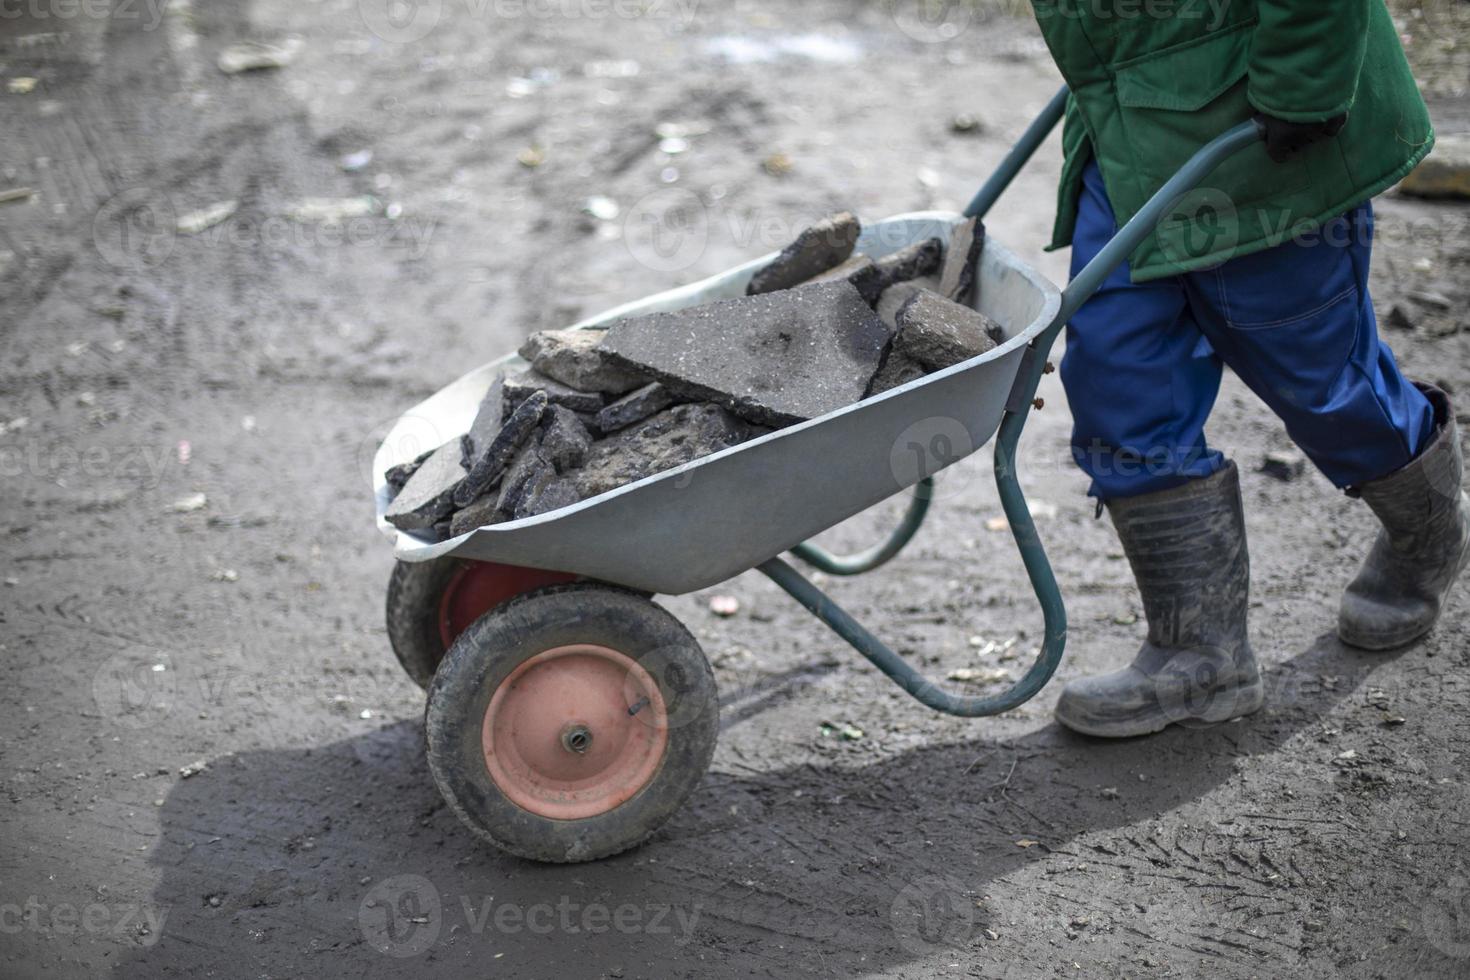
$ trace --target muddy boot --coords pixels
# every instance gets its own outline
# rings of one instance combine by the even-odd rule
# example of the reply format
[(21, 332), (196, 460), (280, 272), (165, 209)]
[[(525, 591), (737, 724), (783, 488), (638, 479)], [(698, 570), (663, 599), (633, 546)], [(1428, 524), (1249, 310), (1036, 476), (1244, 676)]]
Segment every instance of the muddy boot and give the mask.
[(1249, 566), (1237, 470), (1232, 462), (1217, 474), (1168, 490), (1110, 501), (1107, 505), (1140, 589), (1148, 625), (1147, 640), (1131, 665), (1123, 670), (1068, 683), (1054, 712), (1058, 722), (1078, 732), (1101, 737), (1127, 737), (1157, 732), (1170, 724), (1203, 725), (1218, 723), (1258, 710), (1264, 701), (1263, 685), (1247, 636)]
[(1367, 560), (1346, 590), (1340, 608), (1338, 632), (1343, 643), (1370, 650), (1384, 650), (1404, 645), (1425, 635), (1435, 624), (1449, 589), (1470, 558), (1470, 499), (1462, 488), (1462, 458), (1454, 416), (1445, 393), (1429, 385), (1416, 384), (1435, 408), (1436, 432), (1427, 448), (1407, 466), (1385, 477), (1362, 485), (1358, 491), (1383, 524)]

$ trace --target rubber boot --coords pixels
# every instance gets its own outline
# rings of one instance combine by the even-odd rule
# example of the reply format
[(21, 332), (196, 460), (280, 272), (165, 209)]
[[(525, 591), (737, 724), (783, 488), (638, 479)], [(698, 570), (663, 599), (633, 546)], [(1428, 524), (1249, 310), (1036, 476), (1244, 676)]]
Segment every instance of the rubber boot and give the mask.
[(1220, 472), (1169, 490), (1110, 501), (1107, 506), (1139, 587), (1148, 624), (1147, 640), (1131, 665), (1123, 670), (1070, 682), (1063, 691), (1054, 715), (1061, 724), (1087, 735), (1125, 738), (1159, 731), (1171, 724), (1210, 725), (1256, 711), (1264, 702), (1264, 686), (1247, 635), (1249, 565), (1237, 468), (1230, 462)]
[(1429, 632), (1438, 618), (1449, 590), (1470, 559), (1470, 499), (1462, 488), (1462, 458), (1455, 419), (1446, 393), (1429, 385), (1416, 383), (1435, 409), (1436, 432), (1427, 448), (1404, 468), (1356, 489), (1384, 525), (1360, 571), (1345, 591), (1340, 608), (1338, 632), (1343, 643), (1370, 650), (1386, 650), (1412, 642)]

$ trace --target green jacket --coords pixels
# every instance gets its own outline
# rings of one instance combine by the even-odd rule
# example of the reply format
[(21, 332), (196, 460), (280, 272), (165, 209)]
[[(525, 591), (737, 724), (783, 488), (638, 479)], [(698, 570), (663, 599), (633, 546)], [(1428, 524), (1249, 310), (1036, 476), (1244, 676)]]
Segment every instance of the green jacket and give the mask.
[(1044, 38), (1072, 93), (1063, 134), (1065, 157), (1052, 249), (1071, 244), (1083, 167), (1095, 155), (1120, 226), (1204, 143), (1259, 111), (1294, 122), (1315, 122), (1348, 112), (1348, 122), (1336, 137), (1320, 140), (1281, 165), (1272, 162), (1258, 143), (1220, 166), (1130, 257), (1135, 282), (1201, 268), (1282, 243), (1351, 208), (1403, 178), (1433, 146), (1433, 135), (1427, 112), (1383, 0), (1033, 0)]

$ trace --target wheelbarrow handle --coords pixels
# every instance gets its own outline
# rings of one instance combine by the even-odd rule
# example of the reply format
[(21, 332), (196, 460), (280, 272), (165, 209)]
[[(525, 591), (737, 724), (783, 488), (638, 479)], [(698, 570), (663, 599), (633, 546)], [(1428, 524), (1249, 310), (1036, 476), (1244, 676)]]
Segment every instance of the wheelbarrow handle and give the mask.
[[(1264, 127), (1254, 120), (1233, 128), (1198, 151), (1099, 252), (1063, 291), (1056, 316), (1025, 349), (997, 436), (994, 469), (1001, 503), (1044, 617), (1044, 632), (1037, 656), (1025, 674), (1004, 691), (994, 695), (953, 694), (919, 672), (781, 558), (772, 558), (758, 568), (918, 701), (935, 710), (962, 717), (991, 716), (1017, 707), (1034, 697), (1050, 680), (1062, 659), (1067, 635), (1066, 609), (1019, 482), (1016, 464), (1018, 442), (1051, 346), (1068, 320), (1154, 229), (1161, 218), (1225, 159), (1264, 136)], [(887, 541), (859, 556), (836, 557), (808, 543), (793, 550), (798, 557), (834, 574), (850, 575), (873, 568), (892, 557), (913, 535), (923, 517), (929, 497), (928, 486), (922, 487), (901, 526)], [(1059, 91), (967, 209), (966, 215), (982, 216), (1064, 113), (1067, 91)]]

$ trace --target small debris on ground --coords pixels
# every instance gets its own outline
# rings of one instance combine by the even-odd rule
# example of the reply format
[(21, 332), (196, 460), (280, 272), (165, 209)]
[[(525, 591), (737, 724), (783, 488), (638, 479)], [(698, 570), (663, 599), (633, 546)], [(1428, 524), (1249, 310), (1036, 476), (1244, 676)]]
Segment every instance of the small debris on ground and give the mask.
[(977, 135), (983, 132), (984, 127), (980, 120), (974, 115), (966, 113), (961, 113), (952, 117), (950, 121), (950, 129), (953, 133), (965, 135)]
[(1011, 673), (1004, 668), (987, 668), (965, 667), (951, 671), (948, 675), (948, 679), (961, 682), (989, 684), (1010, 681), (1012, 677)]
[(583, 212), (600, 221), (613, 221), (620, 215), (621, 209), (617, 202), (606, 196), (597, 195), (587, 199), (583, 206)]
[(232, 216), (238, 208), (238, 200), (231, 199), (218, 202), (196, 211), (187, 213), (179, 217), (176, 222), (176, 227), (179, 232), (186, 234), (196, 234), (220, 223)]
[(1393, 303), (1386, 318), (1386, 326), (1391, 329), (1402, 331), (1412, 331), (1415, 327), (1415, 322), (1405, 305), (1401, 303)]
[(227, 46), (220, 53), (216, 62), (219, 70), (226, 74), (237, 74), (242, 72), (282, 68), (290, 64), (305, 44), (300, 38), (290, 37), (278, 44), (259, 41), (246, 41)]
[(855, 741), (863, 739), (865, 735), (863, 730), (847, 723), (838, 723), (822, 722), (821, 727), (821, 734), (825, 737), (837, 736), (844, 741)]
[(207, 495), (201, 492), (188, 495), (175, 501), (169, 506), (170, 510), (176, 513), (188, 513), (203, 509), (207, 504)]
[(722, 617), (730, 617), (739, 613), (740, 605), (738, 600), (735, 596), (725, 595), (712, 596), (709, 602), (709, 609), (714, 615)]
[(1304, 454), (1295, 451), (1284, 450), (1266, 452), (1259, 471), (1264, 474), (1284, 482), (1289, 482), (1297, 479), (1305, 473), (1307, 460)]
[(339, 198), (308, 198), (295, 203), (286, 210), (286, 215), (293, 220), (305, 224), (339, 224), (349, 219), (367, 216), (374, 213), (377, 203), (373, 197), (364, 195), (355, 197)]
[(370, 164), (374, 155), (372, 149), (364, 149), (346, 154), (340, 159), (340, 167), (347, 172), (356, 172), (362, 170)]
[(768, 175), (780, 177), (788, 175), (794, 168), (794, 161), (785, 153), (777, 152), (767, 157), (762, 163), (762, 168)]
[(1438, 135), (1433, 151), (1399, 184), (1399, 191), (1407, 195), (1428, 198), (1470, 199), (1470, 135), (1452, 135)]

